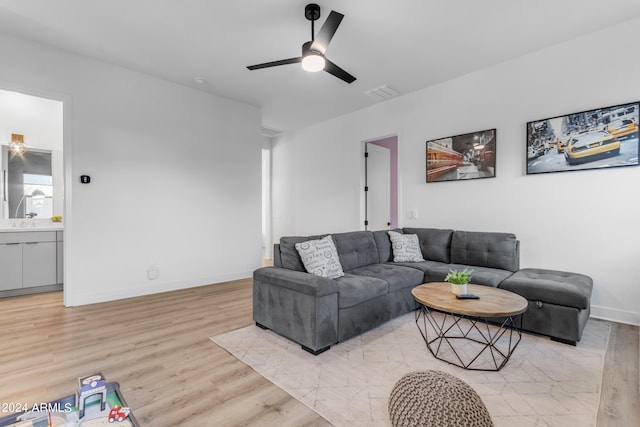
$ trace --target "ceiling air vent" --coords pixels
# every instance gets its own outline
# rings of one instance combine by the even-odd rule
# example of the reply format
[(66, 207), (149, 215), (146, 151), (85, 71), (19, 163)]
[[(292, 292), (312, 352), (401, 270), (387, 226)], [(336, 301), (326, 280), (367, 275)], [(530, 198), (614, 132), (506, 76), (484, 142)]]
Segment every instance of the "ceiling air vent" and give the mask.
[(269, 137), (267, 138), (272, 138), (280, 135), (284, 132), (283, 131), (278, 129), (266, 127), (262, 126), (262, 136)]
[(370, 97), (379, 100), (385, 100), (399, 95), (399, 92), (387, 85), (384, 85), (367, 91), (366, 90), (365, 94)]

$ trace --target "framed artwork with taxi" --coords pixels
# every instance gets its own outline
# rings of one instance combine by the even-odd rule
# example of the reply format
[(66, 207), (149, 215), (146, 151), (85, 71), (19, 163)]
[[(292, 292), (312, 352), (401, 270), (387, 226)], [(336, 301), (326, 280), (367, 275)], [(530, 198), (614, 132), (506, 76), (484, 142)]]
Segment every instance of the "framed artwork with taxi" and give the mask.
[(533, 121), (527, 123), (527, 174), (533, 174), (630, 166), (638, 166), (638, 154), (640, 145), (638, 128), (640, 108), (640, 101)]

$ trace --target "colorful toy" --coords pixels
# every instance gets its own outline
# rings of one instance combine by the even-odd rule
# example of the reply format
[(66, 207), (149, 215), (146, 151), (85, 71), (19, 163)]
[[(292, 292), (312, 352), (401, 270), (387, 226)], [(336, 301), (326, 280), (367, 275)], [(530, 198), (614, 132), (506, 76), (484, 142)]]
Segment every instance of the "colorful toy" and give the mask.
[(106, 402), (106, 382), (101, 373), (89, 376), (80, 378), (78, 380), (79, 385), (77, 395), (77, 401), (80, 419), (85, 418), (85, 407), (88, 400), (90, 405), (96, 404), (96, 395), (99, 399), (100, 409), (100, 413), (105, 412)]
[(121, 427), (140, 427), (120, 393), (118, 383), (107, 383), (101, 373), (99, 373), (83, 377), (78, 379), (78, 389), (75, 394), (52, 402), (32, 404), (23, 403), (11, 405), (18, 411), (22, 412), (0, 418), (0, 427), (79, 427), (102, 426), (107, 423), (113, 423)]
[(108, 420), (111, 424), (115, 421), (122, 422), (130, 413), (130, 408), (126, 407), (122, 407), (117, 405), (115, 407), (111, 409), (109, 413)]

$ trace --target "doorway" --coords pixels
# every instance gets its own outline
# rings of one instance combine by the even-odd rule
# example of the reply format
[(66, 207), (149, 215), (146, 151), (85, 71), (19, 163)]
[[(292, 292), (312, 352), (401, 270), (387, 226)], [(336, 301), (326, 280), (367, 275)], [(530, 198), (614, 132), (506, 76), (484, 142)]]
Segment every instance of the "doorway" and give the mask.
[(398, 220), (398, 139), (397, 134), (389, 137), (372, 140), (364, 142), (364, 157), (365, 161), (364, 174), (364, 225), (366, 230), (376, 230), (393, 229), (399, 227)]
[[(65, 279), (68, 274), (64, 255), (69, 244), (67, 236), (63, 239), (62, 232), (68, 231), (69, 198), (65, 197), (70, 163), (63, 153), (67, 142), (65, 136), (68, 125), (69, 100), (43, 94), (31, 94), (29, 90), (4, 85), (0, 90), (0, 227), (11, 230), (15, 228), (26, 228), (30, 231), (47, 231), (46, 235), (42, 233), (30, 237), (43, 239), (22, 246), (22, 255), (27, 259), (33, 255), (35, 248), (40, 248), (39, 255), (47, 266), (53, 265), (53, 269), (46, 274), (46, 279), (32, 281), (26, 279), (37, 271), (22, 267), (22, 289), (9, 289), (9, 293), (18, 294), (63, 289), (66, 305), (68, 288)], [(64, 227), (58, 220), (64, 220)]]

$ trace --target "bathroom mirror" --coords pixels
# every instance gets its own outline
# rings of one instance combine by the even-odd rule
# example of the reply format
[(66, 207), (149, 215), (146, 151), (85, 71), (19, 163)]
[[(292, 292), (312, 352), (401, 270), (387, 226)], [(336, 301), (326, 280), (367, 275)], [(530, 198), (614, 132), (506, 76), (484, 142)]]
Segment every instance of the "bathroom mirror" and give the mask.
[[(24, 218), (39, 219), (49, 219), (53, 216), (63, 216), (64, 197), (63, 174), (63, 106), (62, 102), (0, 89), (0, 216), (4, 219)], [(16, 134), (24, 141), (24, 152), (18, 153), (11, 149), (10, 145)]]

